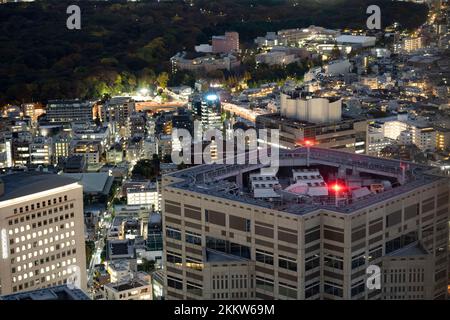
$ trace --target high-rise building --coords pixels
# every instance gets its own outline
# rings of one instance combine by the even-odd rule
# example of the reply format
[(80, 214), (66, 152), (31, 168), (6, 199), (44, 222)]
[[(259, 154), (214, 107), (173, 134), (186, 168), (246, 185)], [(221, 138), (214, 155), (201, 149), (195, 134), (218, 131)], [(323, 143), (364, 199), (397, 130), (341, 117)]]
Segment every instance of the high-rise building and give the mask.
[[(449, 209), (449, 186), (447, 178), (436, 175), (430, 167), (333, 150), (316, 148), (303, 148), (290, 151), (280, 151), (278, 174), (274, 177), (254, 176), (264, 165), (203, 165), (163, 176), (163, 207), (164, 253), (166, 277), (165, 291), (167, 299), (425, 299), (445, 299), (447, 295), (448, 269)], [(268, 198), (254, 196), (252, 188), (255, 178), (262, 187), (276, 181)], [(378, 271), (380, 286), (368, 286), (369, 270)]]
[(76, 180), (58, 175), (34, 172), (29, 171), (0, 176), (0, 224), (1, 246), (0, 273), (0, 294), (4, 295), (66, 284), (69, 280), (70, 284), (77, 284), (81, 289), (86, 290), (86, 261), (84, 239), (83, 199), (82, 187)]
[(192, 108), (195, 114), (200, 120), (204, 130), (215, 128), (219, 129), (222, 128), (221, 113), (222, 110), (221, 107), (220, 97), (216, 94), (212, 92), (209, 92), (197, 99), (192, 102)]

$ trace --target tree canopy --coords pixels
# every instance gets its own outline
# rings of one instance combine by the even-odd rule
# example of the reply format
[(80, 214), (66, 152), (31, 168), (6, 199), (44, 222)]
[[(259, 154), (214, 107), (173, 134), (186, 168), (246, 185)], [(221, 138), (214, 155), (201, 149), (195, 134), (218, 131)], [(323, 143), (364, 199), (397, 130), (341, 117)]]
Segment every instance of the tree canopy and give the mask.
[(173, 80), (165, 78), (164, 72), (170, 72), (170, 57), (180, 50), (192, 50), (196, 44), (207, 41), (214, 35), (233, 30), (238, 31), (242, 42), (252, 43), (254, 37), (263, 35), (268, 31), (275, 31), (285, 28), (307, 27), (312, 24), (333, 28), (353, 27), (364, 28), (367, 16), (365, 10), (369, 4), (379, 4), (383, 9), (383, 24), (390, 24), (395, 21), (408, 28), (416, 27), (426, 20), (427, 7), (423, 5), (385, 0), (342, 0), (324, 5), (324, 0), (303, 0), (294, 6), (291, 0), (223, 0), (219, 1), (195, 0), (192, 7), (188, 2), (178, 1), (167, 3), (152, 1), (131, 2), (117, 1), (91, 1), (77, 2), (81, 9), (81, 30), (70, 30), (66, 28), (66, 9), (72, 2), (63, 0), (2, 4), (0, 12), (0, 104), (36, 101), (44, 102), (48, 99), (77, 98), (101, 98), (105, 93), (116, 94), (135, 89), (140, 86), (158, 83), (163, 85), (186, 81), (191, 83), (192, 79), (187, 73)]

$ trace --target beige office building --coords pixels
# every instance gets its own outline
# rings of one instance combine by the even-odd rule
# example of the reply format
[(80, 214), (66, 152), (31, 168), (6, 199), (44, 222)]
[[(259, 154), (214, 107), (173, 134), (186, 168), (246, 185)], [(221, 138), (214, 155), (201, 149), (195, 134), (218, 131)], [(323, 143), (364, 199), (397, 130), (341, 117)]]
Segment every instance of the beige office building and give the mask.
[[(163, 176), (163, 208), (165, 288), (166, 299), (440, 299), (447, 298), (448, 270), (448, 222), (449, 191), (447, 179), (436, 175), (428, 167), (326, 149), (312, 148), (280, 152), (280, 167), (275, 178), (249, 176), (260, 169), (262, 165), (202, 165)], [(255, 178), (261, 187), (265, 180), (278, 180), (278, 185), (271, 187), (273, 192), (267, 192), (267, 198), (256, 198), (251, 186)], [(372, 268), (380, 268), (373, 284), (368, 270)]]
[[(282, 148), (290, 149), (294, 149), (311, 143), (318, 147), (330, 149), (337, 149), (359, 154), (368, 152), (367, 142), (368, 128), (366, 119), (357, 119), (349, 117), (344, 117), (342, 113), (342, 99), (338, 97), (321, 97), (304, 91), (304, 88), (294, 88), (296, 89), (283, 91), (280, 96), (280, 113), (261, 115), (256, 117), (256, 128), (259, 129), (274, 129), (279, 131), (279, 143)], [(270, 130), (268, 133), (270, 139)]]
[(0, 260), (0, 295), (8, 294), (50, 287), (67, 283), (79, 286), (82, 290), (86, 290), (86, 262), (84, 238), (83, 201), (82, 186), (73, 179), (53, 174), (34, 172), (22, 172), (0, 176), (0, 233), (1, 237)]

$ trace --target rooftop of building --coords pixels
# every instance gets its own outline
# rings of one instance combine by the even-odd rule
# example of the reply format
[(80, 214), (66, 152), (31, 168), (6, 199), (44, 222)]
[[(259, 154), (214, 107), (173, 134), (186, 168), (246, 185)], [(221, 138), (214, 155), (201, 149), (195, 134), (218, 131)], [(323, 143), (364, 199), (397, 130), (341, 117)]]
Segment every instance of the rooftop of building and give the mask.
[(79, 104), (90, 104), (90, 102), (77, 99), (73, 99), (71, 100), (49, 100), (47, 106), (52, 105), (62, 105)]
[(93, 193), (108, 194), (111, 188), (114, 181), (114, 178), (107, 173), (102, 172), (98, 173), (94, 172), (92, 173), (62, 173), (61, 176), (73, 179), (79, 182), (83, 187), (83, 193)]
[[(309, 154), (306, 148), (301, 148), (294, 150), (280, 150), (279, 161), (279, 169), (277, 173), (279, 184), (273, 187), (272, 198), (256, 197), (249, 181), (249, 174), (258, 173), (260, 169), (266, 167), (262, 164), (238, 164), (224, 165), (220, 164), (202, 165), (168, 174), (183, 181), (172, 183), (169, 187), (180, 189), (240, 203), (301, 215), (323, 209), (346, 214), (355, 212), (364, 208), (384, 202), (445, 178), (436, 174), (432, 167), (395, 160), (383, 159), (364, 155), (352, 154), (347, 152), (311, 147)], [(299, 182), (305, 190), (324, 187), (315, 185), (315, 181), (310, 182), (299, 180), (295, 181), (292, 176), (292, 169), (305, 169), (309, 167), (319, 171), (325, 183), (327, 190), (302, 193), (298, 187)], [(242, 183), (237, 178), (238, 174), (243, 174)]]
[[(286, 117), (278, 113), (272, 113), (270, 114), (263, 114), (257, 116), (257, 120), (266, 120), (275, 121), (291, 126), (295, 128), (303, 128), (317, 126), (325, 126), (337, 123), (335, 122), (315, 123)], [(338, 123), (340, 124), (357, 122), (362, 121), (367, 121), (361, 117), (354, 117), (347, 115), (342, 114), (341, 119)], [(343, 128), (343, 130), (348, 130), (347, 128)]]
[(336, 38), (336, 41), (339, 42), (359, 43), (364, 43), (368, 41), (372, 41), (376, 40), (376, 37), (372, 37), (359, 35), (341, 35)]
[(412, 244), (395, 251), (389, 254), (389, 256), (398, 257), (418, 256), (423, 255), (427, 255), (430, 253), (419, 243), (416, 242)]
[(305, 100), (314, 99), (326, 99), (331, 103), (335, 102), (341, 99), (341, 97), (334, 96), (330, 97), (326, 96), (319, 96), (313, 93), (306, 91), (301, 87), (299, 87), (292, 90), (283, 89), (283, 94), (285, 94), (291, 99), (307, 99)]
[(149, 284), (139, 279), (133, 279), (116, 283), (111, 283), (104, 285), (118, 292), (127, 291), (133, 289), (140, 288), (145, 286), (149, 286)]
[(3, 183), (4, 189), (3, 193), (0, 192), (0, 202), (22, 197), (72, 184), (77, 183), (77, 180), (73, 179), (70, 177), (66, 177), (55, 174), (42, 172), (30, 171), (26, 171), (22, 172), (12, 173), (4, 175), (0, 175), (0, 178)]
[(116, 260), (108, 263), (108, 268), (111, 270), (118, 272), (125, 271), (129, 271), (130, 269), (130, 261), (126, 260)]
[(65, 285), (61, 285), (59, 286), (42, 289), (35, 290), (21, 293), (17, 293), (0, 297), (0, 300), (7, 300), (12, 301), (16, 300), (20, 301), (33, 300), (39, 301), (46, 300), (91, 300), (81, 289), (72, 289)]
[(132, 102), (133, 100), (131, 97), (127, 96), (114, 96), (106, 102), (107, 105), (122, 104)]
[(106, 260), (121, 259), (125, 256), (128, 258), (133, 258), (135, 257), (135, 253), (133, 241), (129, 240), (107, 240)]

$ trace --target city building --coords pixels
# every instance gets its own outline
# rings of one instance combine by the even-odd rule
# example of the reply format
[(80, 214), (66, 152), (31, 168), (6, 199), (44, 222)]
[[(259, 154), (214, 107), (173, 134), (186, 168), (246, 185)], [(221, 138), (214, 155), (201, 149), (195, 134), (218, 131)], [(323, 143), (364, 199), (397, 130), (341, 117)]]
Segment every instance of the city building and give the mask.
[(53, 140), (53, 152), (56, 164), (62, 161), (63, 161), (69, 157), (70, 145), (72, 140), (69, 135), (62, 135), (64, 134), (56, 136)]
[(262, 53), (256, 55), (256, 62), (258, 63), (262, 63), (266, 64), (270, 66), (279, 65), (287, 65), (299, 61), (298, 57), (294, 54), (287, 54), (286, 52), (280, 51), (272, 51), (268, 52)]
[(135, 112), (130, 115), (130, 132), (129, 136), (132, 138), (137, 137), (144, 138), (146, 135), (146, 117), (144, 113), (136, 112)]
[(373, 156), (380, 156), (382, 150), (393, 143), (393, 140), (389, 139), (384, 136), (383, 127), (381, 124), (375, 122), (369, 124), (368, 129), (368, 136), (367, 141), (368, 145), (367, 147), (368, 149), (367, 154)]
[[(163, 206), (164, 252), (166, 276), (164, 288), (166, 299), (308, 299), (446, 299), (448, 278), (449, 196), (448, 178), (434, 174), (440, 172), (426, 166), (313, 147), (280, 152), (278, 178), (280, 185), (274, 190), (280, 194), (278, 201), (253, 198), (247, 178), (265, 165), (201, 165), (163, 177)], [(381, 269), (381, 289), (366, 286), (369, 266)], [(311, 193), (309, 189), (316, 187), (315, 183), (325, 183), (327, 193)], [(294, 184), (302, 181), (304, 174), (311, 181), (302, 188), (289, 188)]]
[(341, 35), (336, 38), (336, 42), (340, 45), (348, 45), (355, 49), (370, 47), (371, 47), (375, 46), (376, 42), (376, 37), (363, 36), (349, 35)]
[(81, 124), (72, 124), (72, 132), (73, 140), (90, 141), (98, 142), (101, 146), (103, 150), (108, 148), (110, 144), (111, 139), (110, 130), (108, 126), (97, 126), (92, 123), (83, 123)]
[(62, 164), (63, 166), (63, 172), (66, 173), (82, 173), (86, 171), (87, 169), (87, 164), (86, 157), (83, 155), (72, 155), (65, 159)]
[(30, 158), (30, 163), (33, 165), (49, 165), (53, 163), (53, 148), (52, 150), (53, 143), (51, 138), (39, 137), (35, 137), (32, 142), (29, 146)]
[(83, 186), (83, 193), (89, 200), (89, 202), (98, 202), (106, 206), (107, 198), (111, 191), (112, 186), (114, 181), (114, 177), (105, 172), (90, 172), (86, 173), (61, 173), (62, 176), (70, 178), (76, 180), (79, 184)]
[(132, 240), (126, 239), (112, 239), (107, 241), (106, 248), (106, 261), (120, 260), (124, 260), (124, 259), (136, 261), (136, 254), (134, 244)]
[(86, 291), (86, 263), (84, 239), (83, 200), (82, 186), (75, 180), (57, 175), (35, 172), (21, 172), (0, 176), (0, 228), (2, 240), (2, 257), (0, 264), (1, 296), (8, 294), (66, 284), (68, 280), (79, 284), (79, 288)]
[[(163, 241), (162, 218), (161, 214), (157, 213), (151, 213), (147, 222), (147, 230), (143, 230), (142, 234), (146, 240), (146, 248), (148, 251), (148, 255), (150, 256), (150, 260), (162, 260)], [(143, 222), (142, 227), (144, 228), (145, 224)]]
[(315, 96), (310, 93), (297, 89), (283, 92), (282, 91), (280, 101), (280, 113), (269, 114), (257, 116), (256, 121), (256, 129), (279, 129), (280, 143), (281, 147), (291, 149), (295, 148), (302, 145), (311, 144), (325, 148), (334, 149), (340, 149), (357, 153), (367, 153), (367, 121), (362, 119), (358, 119), (347, 117), (342, 114), (342, 99), (335, 97), (325, 97)]
[(48, 122), (65, 123), (71, 123), (75, 121), (80, 121), (89, 122), (92, 118), (92, 104), (89, 102), (85, 102), (77, 100), (55, 100), (53, 101), (49, 101), (46, 107), (46, 119)]
[(100, 141), (78, 140), (72, 140), (73, 145), (71, 148), (72, 150), (71, 155), (76, 156), (84, 156), (88, 165), (95, 165), (100, 163), (100, 159), (102, 152), (102, 147)]
[(145, 281), (139, 278), (134, 278), (132, 279), (123, 281), (116, 283), (111, 283), (104, 285), (104, 289), (105, 295), (106, 300), (152, 300), (152, 287), (151, 282)]
[(130, 118), (135, 109), (135, 103), (131, 97), (114, 97), (109, 100), (103, 105), (99, 107), (101, 110), (101, 118), (103, 123), (107, 123), (111, 130), (111, 134), (115, 135), (118, 134), (123, 137), (127, 136), (129, 132)]
[(406, 113), (400, 113), (397, 118), (389, 121), (385, 121), (383, 125), (384, 137), (394, 140), (398, 140), (402, 144), (413, 144), (423, 151), (435, 151), (438, 145), (437, 140), (437, 133), (431, 124), (421, 121), (411, 120)]
[(215, 54), (220, 53), (224, 53), (228, 54), (229, 53), (238, 52), (239, 50), (239, 34), (236, 32), (226, 32), (224, 35), (220, 36), (213, 36), (212, 39), (212, 52)]
[(143, 157), (147, 159), (152, 159), (155, 154), (157, 155), (158, 153), (158, 140), (156, 137), (152, 136), (151, 137), (147, 137), (143, 142)]
[(402, 44), (402, 49), (407, 52), (412, 52), (423, 48), (424, 46), (424, 39), (421, 37), (411, 37), (403, 39)]
[(2, 138), (4, 139), (0, 139), (0, 168), (8, 168), (13, 166), (12, 152), (11, 147), (11, 140), (7, 138)]
[(88, 300), (92, 300), (81, 289), (71, 288), (67, 285), (60, 285), (58, 286), (41, 289), (34, 290), (21, 293), (17, 293), (3, 296), (0, 296), (0, 300), (9, 301), (41, 301), (45, 300), (54, 301), (61, 301), (82, 300), (84, 301)]
[(216, 128), (220, 129), (222, 126), (221, 112), (222, 112), (220, 96), (213, 92), (209, 92), (197, 98), (192, 102), (192, 109), (194, 113), (201, 122), (204, 131), (212, 128)]
[(327, 43), (334, 44), (336, 39), (340, 35), (339, 31), (337, 31), (315, 26), (310, 26), (307, 28), (302, 28), (281, 30), (277, 33), (279, 45), (287, 45), (294, 46), (307, 47), (311, 46), (314, 47), (318, 44), (322, 44)]
[(133, 271), (132, 267), (133, 267), (128, 260), (116, 260), (108, 263), (108, 265), (106, 269), (110, 276), (110, 281), (111, 283), (115, 283), (130, 279)]
[(240, 62), (237, 57), (231, 54), (222, 54), (214, 55), (210, 54), (202, 55), (198, 55), (189, 54), (185, 52), (180, 52), (171, 58), (172, 68), (172, 72), (176, 72), (179, 70), (186, 70), (202, 74), (218, 70), (227, 70), (229, 71), (237, 68), (240, 66)]
[(188, 109), (179, 108), (176, 113), (173, 114), (172, 119), (172, 130), (173, 128), (180, 129), (184, 129), (188, 130), (192, 135), (193, 131), (193, 119), (191, 111), (187, 110)]
[(156, 211), (160, 211), (160, 203), (159, 194), (156, 183), (153, 183), (149, 181), (132, 181), (128, 182), (125, 182), (123, 186), (127, 199), (127, 205), (136, 205), (145, 206)]
[(12, 162), (14, 166), (25, 166), (30, 164), (30, 141), (27, 139), (18, 138), (14, 138), (12, 141), (11, 153), (12, 157)]
[(352, 64), (348, 61), (350, 60), (334, 60), (336, 61), (332, 61), (324, 66), (324, 71), (326, 75), (332, 76), (345, 75), (349, 73), (352, 66)]
[(122, 148), (121, 144), (118, 143), (110, 147), (110, 149), (106, 151), (106, 159), (107, 163), (112, 164), (116, 164), (121, 163), (124, 159), (124, 152), (122, 149)]

